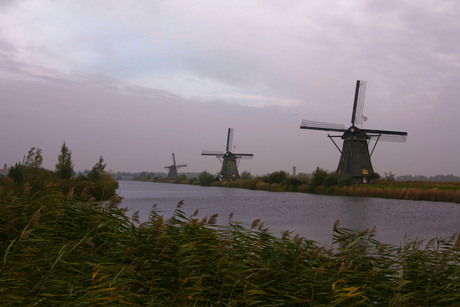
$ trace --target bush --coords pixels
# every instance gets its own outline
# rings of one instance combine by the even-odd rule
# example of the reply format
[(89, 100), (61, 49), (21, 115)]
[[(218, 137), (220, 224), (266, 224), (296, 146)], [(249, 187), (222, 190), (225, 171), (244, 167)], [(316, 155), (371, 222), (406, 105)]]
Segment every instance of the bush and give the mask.
[(338, 184), (339, 178), (340, 176), (336, 174), (329, 174), (324, 178), (323, 182), (324, 186), (328, 187), (333, 186), (339, 185)]
[(270, 174), (264, 178), (264, 181), (269, 183), (271, 184), (275, 183), (280, 184), (284, 181), (285, 181), (287, 177), (287, 173), (281, 170), (281, 171), (274, 172)]
[(256, 178), (252, 179), (247, 183), (247, 189), (254, 190), (256, 189), (256, 185), (260, 182), (263, 182), (260, 179)]
[(251, 179), (253, 178), (252, 174), (248, 171), (243, 171), (240, 176), (240, 179)]
[(352, 186), (354, 183), (354, 178), (351, 176), (340, 176), (338, 179), (338, 185), (342, 187), (345, 186)]
[(285, 183), (282, 189), (283, 191), (296, 192), (298, 191), (298, 187), (302, 184), (302, 181), (296, 178), (289, 178), (285, 180)]
[(98, 180), (94, 181), (94, 190), (93, 194), (97, 201), (98, 200), (107, 200), (111, 198), (115, 195), (116, 190), (118, 187), (118, 182), (109, 174), (104, 172), (100, 176)]
[(317, 167), (315, 171), (314, 171), (312, 175), (312, 179), (310, 185), (310, 192), (313, 192), (315, 188), (319, 186), (324, 184), (324, 181), (327, 176), (328, 176), (328, 172), (325, 170), (321, 168)]
[(207, 171), (203, 171), (205, 172), (200, 173), (199, 178), (198, 176), (199, 185), (204, 186), (208, 186), (212, 184), (215, 180), (214, 176), (208, 172)]

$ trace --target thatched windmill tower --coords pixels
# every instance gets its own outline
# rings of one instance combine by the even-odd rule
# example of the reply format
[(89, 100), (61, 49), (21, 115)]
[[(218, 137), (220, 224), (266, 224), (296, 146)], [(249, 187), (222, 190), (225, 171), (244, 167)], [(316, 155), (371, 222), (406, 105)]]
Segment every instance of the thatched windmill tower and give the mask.
[[(337, 170), (338, 175), (352, 176), (360, 183), (368, 183), (374, 172), (371, 161), (372, 154), (379, 140), (386, 141), (401, 142), (405, 142), (407, 137), (407, 132), (369, 129), (361, 129), (355, 125), (362, 125), (363, 121), (368, 119), (362, 115), (364, 104), (366, 81), (357, 80), (351, 122), (352, 126), (346, 129), (344, 125), (306, 120), (302, 120), (300, 128), (304, 129), (330, 131), (344, 133), (341, 135), (327, 135), (341, 153), (339, 164)], [(333, 138), (339, 137), (343, 140), (342, 151), (337, 145)], [(372, 138), (375, 142), (371, 152), (369, 152), (369, 145)]]
[(187, 167), (187, 164), (176, 164), (175, 155), (176, 154), (172, 153), (172, 158), (173, 164), (169, 166), (165, 166), (165, 169), (169, 169), (168, 176), (168, 178), (176, 179), (178, 177), (177, 172), (179, 168), (183, 167)]
[(222, 179), (229, 179), (233, 180), (239, 178), (238, 167), (239, 163), (241, 159), (250, 159), (254, 156), (252, 154), (234, 153), (231, 151), (233, 146), (233, 128), (229, 128), (227, 137), (226, 152), (218, 151), (202, 151), (202, 155), (207, 156), (215, 156), (221, 161), (222, 165), (221, 171), (219, 175)]

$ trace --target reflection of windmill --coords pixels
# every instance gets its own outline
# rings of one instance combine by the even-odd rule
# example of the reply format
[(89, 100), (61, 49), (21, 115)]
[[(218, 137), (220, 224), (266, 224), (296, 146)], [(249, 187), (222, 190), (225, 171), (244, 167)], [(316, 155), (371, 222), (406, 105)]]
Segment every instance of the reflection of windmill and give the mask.
[(235, 153), (231, 152), (232, 148), (233, 134), (233, 128), (229, 128), (228, 131), (226, 150), (226, 152), (216, 151), (202, 151), (202, 155), (209, 156), (216, 156), (220, 160), (222, 164), (222, 168), (220, 173), (220, 177), (226, 179), (235, 179), (239, 178), (238, 167), (240, 159), (244, 158), (251, 159), (253, 156), (253, 154), (247, 154)]
[[(356, 86), (351, 122), (352, 126), (346, 129), (344, 125), (312, 121), (306, 120), (302, 120), (300, 128), (303, 129), (343, 132), (343, 135), (332, 136), (328, 134), (328, 136), (341, 153), (339, 164), (337, 169), (337, 173), (343, 175), (348, 175), (352, 176), (359, 182), (364, 183), (368, 182), (374, 173), (370, 158), (379, 140), (386, 141), (405, 142), (407, 137), (407, 132), (380, 130), (375, 130), (358, 128), (356, 125), (361, 125), (367, 118), (362, 115), (365, 94), (366, 82), (358, 80)], [(341, 137), (343, 141), (342, 151), (334, 141), (332, 137)], [(371, 153), (369, 153), (369, 144), (371, 139), (376, 140)]]
[(165, 169), (169, 169), (168, 176), (168, 178), (177, 178), (177, 170), (182, 167), (187, 167), (187, 164), (176, 164), (175, 156), (173, 152), (172, 155), (173, 164), (169, 166), (165, 166)]

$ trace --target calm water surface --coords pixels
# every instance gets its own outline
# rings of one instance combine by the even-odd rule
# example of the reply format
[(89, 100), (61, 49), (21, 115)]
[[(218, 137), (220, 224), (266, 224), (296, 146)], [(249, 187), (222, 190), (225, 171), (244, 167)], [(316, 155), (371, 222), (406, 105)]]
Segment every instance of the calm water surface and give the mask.
[(227, 225), (229, 215), (233, 212), (233, 220), (248, 226), (256, 219), (261, 219), (272, 234), (278, 235), (283, 231), (287, 230), (326, 245), (331, 245), (333, 223), (340, 219), (340, 226), (359, 231), (377, 226), (377, 239), (384, 243), (398, 244), (406, 238), (430, 239), (436, 237), (446, 238), (460, 231), (460, 204), (452, 203), (365, 198), (337, 196), (327, 196), (299, 193), (256, 191), (241, 189), (144, 182), (120, 181), (118, 194), (123, 197), (122, 206), (130, 208), (129, 214), (139, 210), (141, 223), (147, 220), (153, 205), (157, 203), (157, 209), (167, 218), (171, 216), (180, 200), (185, 200), (181, 210), (190, 215), (199, 208), (199, 218), (219, 213), (218, 224)]

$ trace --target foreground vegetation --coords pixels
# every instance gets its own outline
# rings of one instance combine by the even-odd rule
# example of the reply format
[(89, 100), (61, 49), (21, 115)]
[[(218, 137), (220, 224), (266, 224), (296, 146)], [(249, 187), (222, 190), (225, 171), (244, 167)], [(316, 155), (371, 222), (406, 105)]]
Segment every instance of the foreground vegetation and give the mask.
[(5, 305), (83, 305), (186, 306), (295, 305), (328, 306), (373, 305), (396, 306), (460, 306), (460, 234), (444, 240), (434, 239), (429, 242), (406, 242), (400, 246), (384, 245), (373, 239), (374, 230), (366, 230), (358, 234), (334, 224), (332, 246), (322, 247), (316, 243), (284, 232), (280, 237), (271, 235), (257, 219), (249, 230), (230, 218), (228, 226), (216, 226), (217, 216), (198, 218), (198, 212), (188, 217), (181, 209), (182, 201), (171, 218), (165, 218), (153, 209), (147, 222), (139, 225), (137, 212), (130, 218), (125, 216), (126, 209), (119, 209), (120, 198), (115, 196), (106, 204), (91, 201), (79, 202), (72, 194), (50, 189), (45, 192), (31, 194), (28, 188), (12, 190), (0, 187), (0, 301)]

